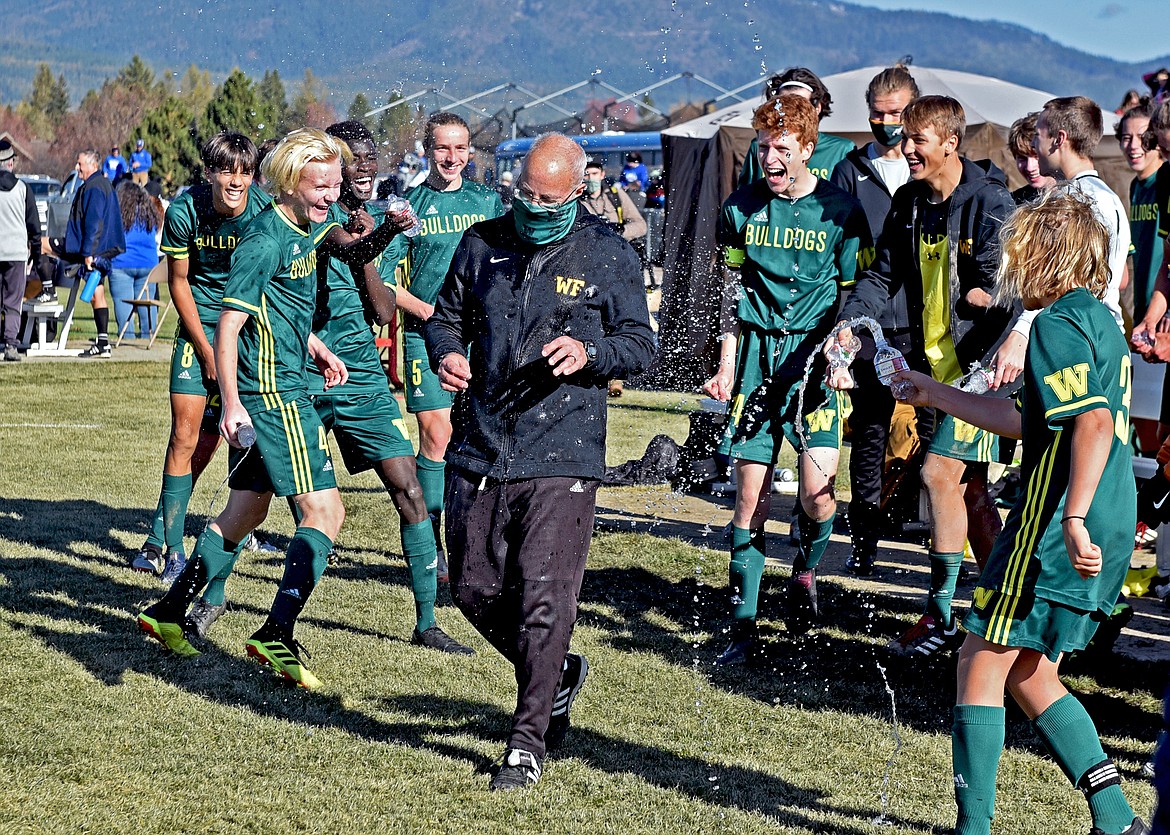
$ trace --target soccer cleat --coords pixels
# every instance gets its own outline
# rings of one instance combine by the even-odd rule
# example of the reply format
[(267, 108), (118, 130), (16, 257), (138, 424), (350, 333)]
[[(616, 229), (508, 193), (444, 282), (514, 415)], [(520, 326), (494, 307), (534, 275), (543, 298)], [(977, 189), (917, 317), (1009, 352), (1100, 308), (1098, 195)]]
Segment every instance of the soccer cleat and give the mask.
[(290, 637), (287, 641), (277, 640), (267, 641), (257, 637), (261, 632), (257, 632), (245, 645), (247, 654), (261, 663), (272, 667), (281, 675), (304, 689), (311, 690), (320, 687), (322, 683), (300, 660), (298, 649), (304, 652), (304, 647)]
[(815, 570), (810, 570), (795, 573), (788, 582), (784, 602), (784, 619), (788, 631), (795, 635), (802, 635), (814, 626), (819, 615), (817, 596)]
[(855, 549), (847, 558), (845, 564), (846, 569), (852, 574), (859, 577), (866, 577), (873, 576), (875, 560), (873, 554)]
[(212, 625), (227, 610), (227, 600), (218, 605), (209, 604), (205, 598), (200, 597), (195, 602), (185, 619), (183, 627), (186, 634), (204, 638)]
[(186, 566), (187, 562), (187, 558), (182, 552), (176, 551), (170, 551), (165, 558), (165, 565), (160, 578), (163, 585), (169, 588), (179, 578)]
[(77, 356), (80, 358), (111, 358), (112, 354), (111, 348), (108, 342), (96, 343), (92, 345), (87, 349), (78, 353)]
[(420, 633), (417, 628), (413, 631), (410, 641), (412, 645), (425, 647), (446, 653), (460, 655), (475, 655), (475, 650), (461, 643), (447, 635), (439, 626), (434, 625)]
[(745, 620), (734, 621), (730, 631), (730, 637), (727, 646), (714, 661), (715, 666), (731, 666), (746, 663), (758, 652), (758, 632), (755, 620)]
[(161, 552), (149, 547), (145, 547), (137, 553), (131, 563), (132, 569), (157, 575), (161, 574), (164, 568), (164, 560)]
[[(1135, 817), (1132, 823), (1119, 834), (1122, 835), (1149, 835), (1151, 830), (1141, 817)], [(1105, 835), (1104, 831), (1094, 826), (1090, 831), (1089, 835)]]
[(893, 654), (905, 657), (927, 658), (955, 650), (962, 642), (963, 636), (959, 629), (957, 617), (953, 618), (951, 627), (947, 629), (940, 626), (932, 615), (924, 614), (915, 625), (900, 636), (887, 644), (886, 649)]
[(545, 737), (546, 750), (552, 750), (563, 744), (570, 722), (570, 710), (588, 674), (589, 664), (584, 656), (576, 653), (567, 653), (565, 660), (562, 675), (554, 701)]
[(525, 788), (536, 784), (540, 779), (542, 772), (540, 760), (533, 753), (517, 748), (513, 748), (506, 751), (497, 772), (492, 778), (489, 785), (490, 791), (508, 791)]
[(187, 640), (183, 632), (183, 628), (179, 623), (159, 622), (150, 612), (150, 607), (137, 615), (136, 621), (140, 630), (157, 640), (167, 650), (181, 657), (193, 657), (201, 654)]

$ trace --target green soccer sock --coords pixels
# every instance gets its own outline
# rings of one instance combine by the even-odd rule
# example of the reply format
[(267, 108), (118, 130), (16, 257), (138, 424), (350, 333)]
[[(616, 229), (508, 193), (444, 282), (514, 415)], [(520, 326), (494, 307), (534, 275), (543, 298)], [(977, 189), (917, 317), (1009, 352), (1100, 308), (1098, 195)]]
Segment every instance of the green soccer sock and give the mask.
[(420, 453), (416, 456), (417, 474), (427, 511), (434, 516), (441, 516), (444, 505), (445, 477), (445, 463), (441, 461), (433, 461)]
[(290, 636), (297, 619), (307, 602), (317, 582), (326, 569), (328, 554), (333, 544), (331, 539), (322, 532), (313, 528), (299, 527), (290, 543), (286, 556), (284, 574), (272, 606), (268, 620)]
[(756, 620), (759, 590), (764, 569), (765, 560), (763, 531), (754, 531), (733, 526), (732, 531), (731, 558), (729, 568), (729, 581), (733, 595), (733, 616), (737, 621), (746, 620)]
[(1073, 695), (1069, 694), (1055, 701), (1034, 720), (1032, 725), (1070, 781), (1086, 794), (1094, 827), (1109, 835), (1120, 833), (1131, 824), (1135, 816), (1120, 787), (1120, 777), (1114, 765), (1105, 755), (1094, 723), (1082, 704)]
[(815, 521), (805, 511), (803, 506), (799, 506), (797, 520), (800, 543), (800, 548), (793, 562), (793, 574), (815, 569), (823, 556), (830, 540), (835, 513), (822, 522)]
[(416, 611), (416, 628), (421, 633), (435, 624), (434, 608), (437, 592), (437, 569), (436, 549), (433, 531), (429, 518), (421, 522), (410, 524), (401, 524), (401, 542), (403, 551), (409, 570)]
[[(165, 516), (163, 495), (160, 491), (160, 494), (155, 513), (152, 519), (150, 531), (144, 543), (144, 548), (153, 548), (161, 553), (165, 547), (165, 527), (164, 522)], [(166, 477), (164, 473), (164, 482)]]
[(994, 809), (998, 764), (1005, 740), (1005, 707), (961, 704), (953, 708), (952, 749), (954, 788), (958, 812), (954, 835), (989, 835)]
[(953, 624), (952, 603), (964, 554), (962, 551), (958, 552), (944, 553), (931, 550), (928, 555), (931, 574), (930, 585), (927, 601), (926, 614), (933, 616), (944, 629), (950, 629)]
[(225, 541), (225, 549), (231, 552), (231, 558), (215, 576), (211, 578), (203, 592), (202, 597), (208, 604), (215, 606), (222, 605), (226, 598), (225, 593), (226, 580), (230, 576), (239, 557), (243, 550), (246, 539), (238, 543), (232, 543)]
[(183, 536), (189, 501), (193, 490), (193, 479), (191, 473), (175, 476), (164, 473), (163, 478), (161, 500), (164, 512), (164, 538), (167, 551), (183, 552)]
[(169, 590), (154, 608), (159, 621), (180, 622), (191, 603), (207, 583), (209, 577), (216, 577), (232, 559), (232, 552), (226, 548), (222, 536), (209, 526), (198, 539), (185, 569)]

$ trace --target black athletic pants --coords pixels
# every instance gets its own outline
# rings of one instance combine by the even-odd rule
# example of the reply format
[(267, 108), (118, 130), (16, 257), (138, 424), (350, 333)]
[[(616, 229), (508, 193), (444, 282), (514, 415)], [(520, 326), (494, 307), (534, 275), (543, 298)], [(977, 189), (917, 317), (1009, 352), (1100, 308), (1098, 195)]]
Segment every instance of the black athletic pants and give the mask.
[(577, 614), (577, 604), (593, 527), (597, 480), (554, 477), (508, 482), (493, 481), (450, 467), (445, 501), (445, 525), (451, 589), (454, 601), (470, 622), (514, 666), (518, 691), (508, 748), (520, 748), (543, 758), (545, 751), (544, 738)]
[[(864, 543), (863, 547), (876, 547), (880, 525), (880, 510), (886, 449), (895, 401), (888, 387), (878, 380), (873, 364), (874, 341), (867, 331), (858, 329), (857, 334), (862, 342), (862, 347), (851, 368), (857, 387), (851, 391), (852, 411), (849, 422), (851, 436), (850, 447), (850, 474), (852, 497), (850, 508), (850, 522), (855, 548)], [(911, 351), (911, 335), (907, 332), (886, 334), (890, 344), (906, 355)]]
[(26, 262), (0, 262), (0, 305), (3, 317), (2, 339), (0, 339), (0, 346), (17, 346), (19, 342), (19, 328), (21, 321), (22, 307), (26, 285)]

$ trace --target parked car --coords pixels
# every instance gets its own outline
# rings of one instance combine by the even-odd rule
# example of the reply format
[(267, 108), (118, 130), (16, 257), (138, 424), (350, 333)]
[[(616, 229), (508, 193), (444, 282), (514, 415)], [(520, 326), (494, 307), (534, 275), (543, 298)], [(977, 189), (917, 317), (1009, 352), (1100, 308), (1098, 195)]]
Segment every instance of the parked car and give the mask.
[(47, 210), (46, 233), (50, 240), (64, 238), (74, 197), (82, 182), (78, 173), (74, 170), (68, 176), (57, 192), (47, 199)]
[(18, 179), (26, 184), (33, 194), (37, 206), (42, 235), (46, 234), (47, 227), (48, 201), (54, 194), (60, 190), (61, 181), (46, 175), (30, 174), (18, 175)]

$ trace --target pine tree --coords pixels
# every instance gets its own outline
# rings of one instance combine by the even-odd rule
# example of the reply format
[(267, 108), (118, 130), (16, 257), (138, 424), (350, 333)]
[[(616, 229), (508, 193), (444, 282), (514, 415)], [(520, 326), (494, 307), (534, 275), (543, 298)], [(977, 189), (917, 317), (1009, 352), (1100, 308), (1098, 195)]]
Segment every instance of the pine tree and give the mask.
[(200, 134), (204, 140), (223, 130), (237, 131), (248, 136), (258, 143), (268, 135), (266, 128), (262, 128), (264, 115), (251, 79), (237, 67), (218, 89), (206, 109), (200, 124)]
[(277, 71), (265, 71), (263, 79), (256, 87), (256, 94), (260, 104), (264, 138), (281, 136), (288, 132), (287, 122), (288, 104), (284, 85)]
[(147, 112), (137, 128), (137, 135), (143, 139), (153, 158), (152, 173), (161, 179), (165, 190), (171, 191), (180, 185), (197, 183), (201, 175), (201, 165), (195, 135), (195, 119), (192, 111), (185, 101), (176, 95), (168, 95), (159, 106)]
[(363, 93), (359, 92), (355, 96), (348, 109), (347, 115), (349, 120), (359, 122), (369, 128), (370, 124), (365, 115), (371, 108), (369, 101)]
[(186, 104), (192, 113), (200, 113), (204, 112), (214, 96), (216, 91), (209, 71), (200, 69), (197, 65), (191, 64), (182, 77), (175, 95)]
[(69, 100), (66, 83), (63, 74), (54, 80), (50, 67), (47, 63), (40, 63), (37, 69), (29, 96), (18, 107), (17, 113), (26, 120), (31, 130), (39, 137), (52, 140), (56, 129), (69, 112)]

